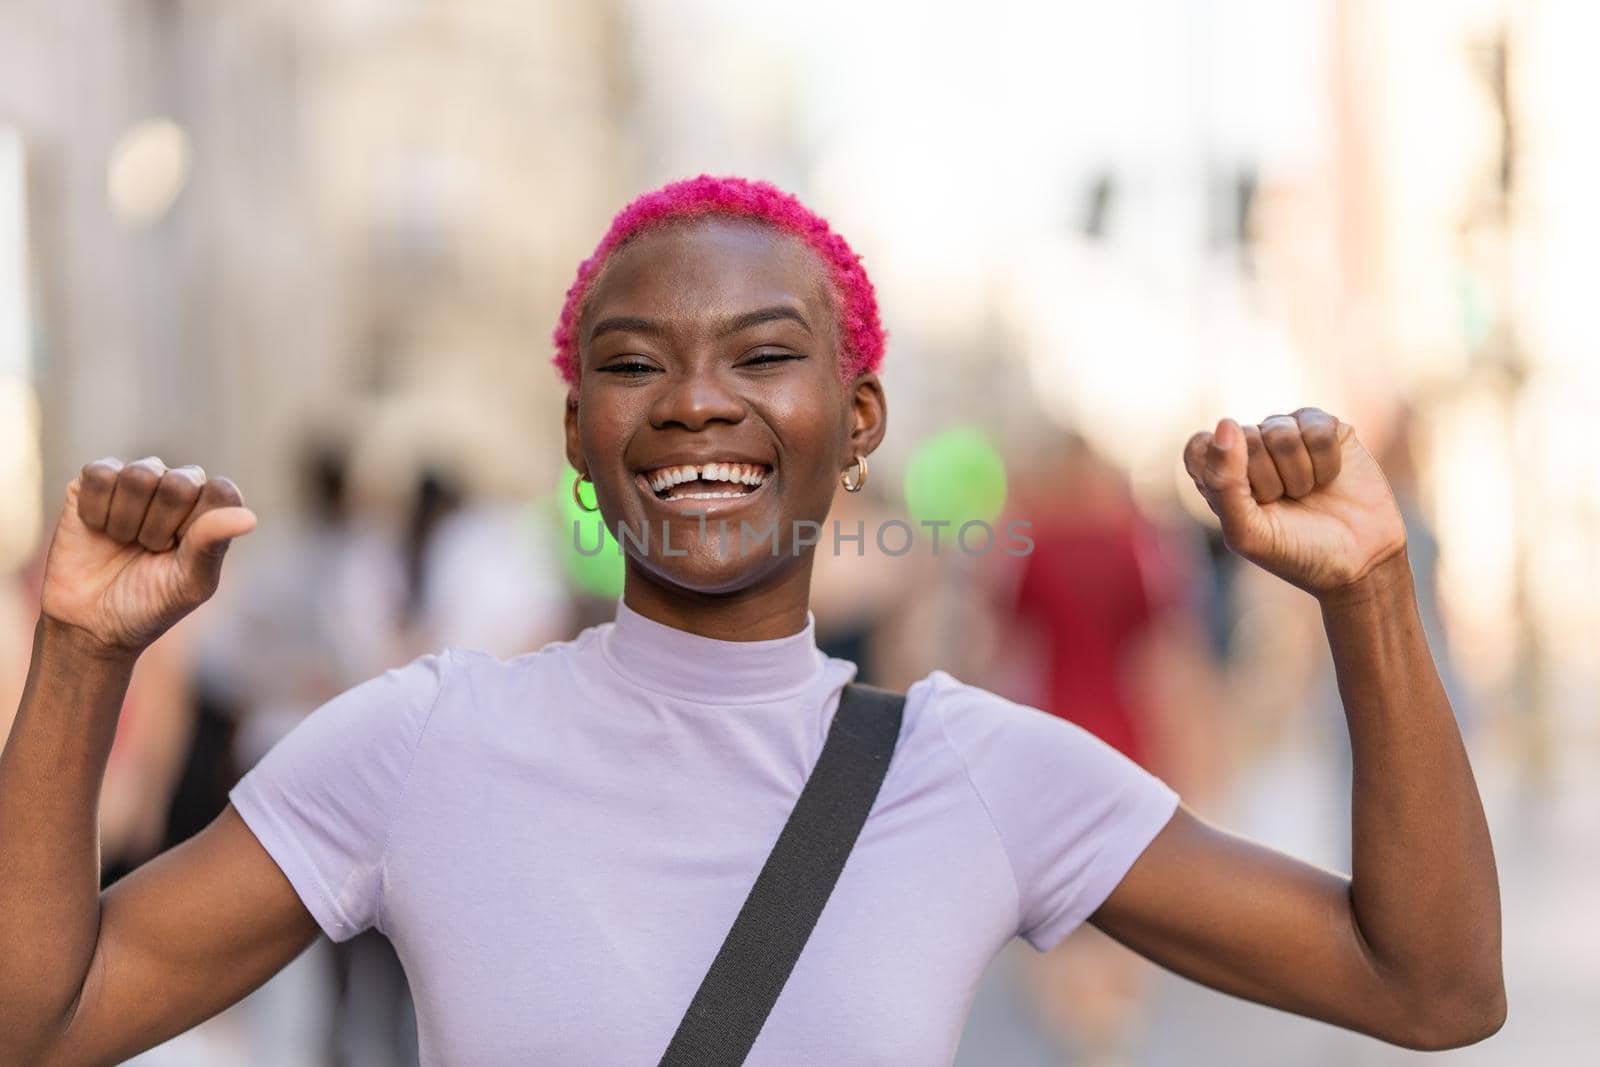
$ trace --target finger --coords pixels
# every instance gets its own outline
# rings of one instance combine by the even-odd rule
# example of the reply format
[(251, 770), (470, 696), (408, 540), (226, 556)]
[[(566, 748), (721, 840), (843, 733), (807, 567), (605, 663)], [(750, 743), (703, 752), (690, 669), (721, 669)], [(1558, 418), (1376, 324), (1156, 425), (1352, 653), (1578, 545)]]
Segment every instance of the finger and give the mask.
[(224, 557), (233, 539), (251, 532), (257, 524), (257, 517), (249, 508), (229, 506), (209, 509), (191, 525), (189, 530), (179, 543), (177, 550), (184, 574), (202, 596), (208, 596), (217, 588)]
[(1260, 505), (1279, 500), (1284, 494), (1284, 487), (1272, 458), (1265, 448), (1260, 428), (1253, 424), (1242, 426), (1248, 448), (1248, 474), (1253, 497)]
[[(224, 557), (233, 539), (251, 532), (257, 524), (257, 518), (253, 512), (238, 503), (242, 498), (235, 486), (226, 479), (211, 479), (202, 490), (202, 495), (182, 533), (177, 549), (184, 573), (199, 586), (202, 593), (209, 595), (217, 586)], [(208, 504), (208, 495), (215, 505)], [(222, 486), (213, 488), (220, 481)]]
[(106, 534), (121, 543), (132, 542), (136, 538), (159, 481), (166, 469), (164, 463), (157, 457), (147, 457), (126, 466), (118, 473), (112, 494), (105, 529)]
[(235, 483), (225, 477), (218, 476), (207, 479), (202, 488), (198, 500), (185, 521), (181, 524), (176, 534), (180, 542), (188, 538), (189, 532), (197, 521), (207, 512), (214, 509), (243, 506), (243, 498)]
[(124, 466), (122, 461), (114, 457), (106, 457), (87, 464), (81, 470), (79, 480), (78, 506), (80, 518), (90, 529), (103, 530), (106, 524), (113, 492), (118, 474)]
[(1316, 484), (1325, 485), (1333, 481), (1338, 475), (1341, 465), (1341, 444), (1339, 432), (1340, 421), (1326, 412), (1314, 407), (1304, 407), (1293, 413), (1299, 427), (1301, 437), (1311, 459)]
[(1202, 431), (1191, 436), (1184, 447), (1183, 460), (1186, 471), (1199, 489), (1204, 490), (1202, 479), (1207, 451), (1212, 441), (1212, 432)]
[(1297, 498), (1307, 495), (1316, 485), (1313, 465), (1294, 418), (1286, 415), (1274, 415), (1260, 423), (1264, 446), (1274, 462), (1287, 496)]
[(1207, 447), (1201, 482), (1206, 490), (1208, 501), (1222, 522), (1225, 533), (1243, 531), (1254, 517), (1257, 509), (1249, 487), (1247, 446), (1241, 428), (1232, 419), (1222, 419), (1218, 424)]
[(153, 498), (139, 531), (139, 542), (145, 549), (155, 552), (165, 551), (175, 546), (175, 535), (180, 526), (188, 517), (199, 499), (206, 480), (204, 471), (197, 466), (189, 465), (170, 469), (163, 474), (155, 490)]

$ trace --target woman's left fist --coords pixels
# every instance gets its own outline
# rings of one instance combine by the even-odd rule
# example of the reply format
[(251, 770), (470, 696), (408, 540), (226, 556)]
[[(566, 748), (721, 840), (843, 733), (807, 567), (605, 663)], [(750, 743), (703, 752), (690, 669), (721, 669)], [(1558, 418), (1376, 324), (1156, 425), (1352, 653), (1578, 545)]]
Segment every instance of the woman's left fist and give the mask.
[(1387, 480), (1350, 425), (1316, 408), (1302, 408), (1290, 415), (1273, 415), (1257, 425), (1241, 426), (1229, 418), (1221, 420), (1214, 431), (1192, 435), (1184, 451), (1185, 468), (1220, 521), (1225, 542), (1234, 552), (1318, 597), (1356, 581), (1405, 547), (1407, 534)]

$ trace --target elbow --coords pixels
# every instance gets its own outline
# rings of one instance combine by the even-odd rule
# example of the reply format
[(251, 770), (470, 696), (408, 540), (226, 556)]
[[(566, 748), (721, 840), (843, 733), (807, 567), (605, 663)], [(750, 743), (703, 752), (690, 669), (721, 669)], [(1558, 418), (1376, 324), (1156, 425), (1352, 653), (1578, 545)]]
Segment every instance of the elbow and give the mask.
[(1395, 1044), (1419, 1051), (1442, 1051), (1473, 1045), (1495, 1035), (1503, 1026), (1507, 1016), (1507, 1000), (1502, 977), (1497, 972), (1491, 980), (1485, 980), (1470, 987), (1459, 987), (1449, 992), (1416, 999), (1392, 1033), (1377, 1035)]

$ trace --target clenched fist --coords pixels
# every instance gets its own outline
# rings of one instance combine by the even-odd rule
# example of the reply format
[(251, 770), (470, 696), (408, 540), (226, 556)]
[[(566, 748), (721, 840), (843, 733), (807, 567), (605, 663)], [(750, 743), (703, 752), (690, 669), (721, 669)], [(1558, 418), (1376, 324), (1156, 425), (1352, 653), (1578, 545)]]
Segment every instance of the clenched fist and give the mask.
[(1292, 415), (1273, 415), (1257, 425), (1241, 426), (1229, 418), (1219, 422), (1214, 432), (1200, 432), (1191, 437), (1184, 452), (1185, 467), (1221, 524), (1225, 542), (1234, 552), (1316, 596), (1326, 594), (1356, 581), (1405, 547), (1406, 536), (1400, 513), (1385, 477), (1349, 425), (1316, 408), (1301, 408)]
[(241, 494), (227, 478), (210, 478), (197, 466), (167, 468), (159, 458), (151, 457), (127, 465), (114, 457), (89, 463), (67, 489), (65, 506), (48, 550), (42, 590), (43, 615), (77, 630), (109, 653), (136, 654), (214, 593), (229, 540), (252, 531), (257, 517), (243, 505)]

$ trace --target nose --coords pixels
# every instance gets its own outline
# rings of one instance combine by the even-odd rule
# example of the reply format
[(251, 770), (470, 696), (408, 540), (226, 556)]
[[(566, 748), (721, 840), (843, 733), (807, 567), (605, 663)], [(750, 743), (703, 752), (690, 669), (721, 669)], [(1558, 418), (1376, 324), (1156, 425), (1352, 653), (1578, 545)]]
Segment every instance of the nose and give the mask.
[(738, 423), (745, 417), (746, 407), (742, 400), (719, 375), (715, 368), (696, 368), (674, 376), (651, 405), (649, 414), (652, 425), (659, 429), (674, 425), (693, 431), (700, 431), (713, 422)]

